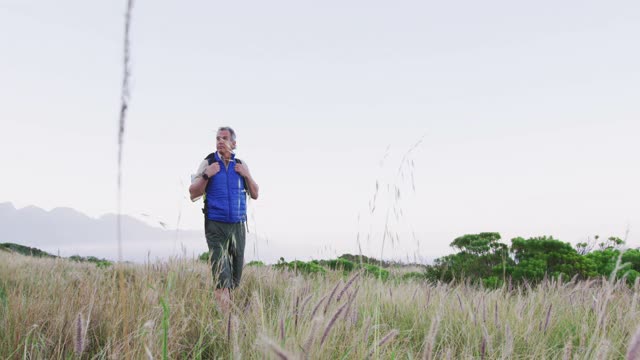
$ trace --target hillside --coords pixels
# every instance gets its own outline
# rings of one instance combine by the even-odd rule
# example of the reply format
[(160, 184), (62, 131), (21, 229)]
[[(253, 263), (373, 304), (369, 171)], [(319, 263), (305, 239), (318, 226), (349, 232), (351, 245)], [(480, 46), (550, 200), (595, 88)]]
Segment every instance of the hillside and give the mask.
[(73, 255), (67, 258), (63, 257), (59, 257), (48, 253), (37, 248), (30, 247), (18, 244), (12, 243), (2, 243), (0, 246), (0, 251), (4, 251), (4, 252), (21, 254), (21, 255), (34, 257), (39, 258), (59, 258), (66, 259), (78, 262), (86, 262), (93, 263), (100, 267), (106, 267), (111, 265), (112, 261), (105, 259), (101, 259), (94, 256), (87, 256)]
[(8, 252), (16, 253), (28, 256), (53, 258), (57, 257), (39, 249), (18, 244), (12, 243), (0, 243), (0, 250)]

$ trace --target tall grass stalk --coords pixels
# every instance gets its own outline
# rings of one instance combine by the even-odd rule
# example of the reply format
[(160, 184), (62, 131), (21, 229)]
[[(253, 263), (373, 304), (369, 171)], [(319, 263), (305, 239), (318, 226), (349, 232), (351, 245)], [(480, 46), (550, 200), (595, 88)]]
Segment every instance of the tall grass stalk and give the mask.
[(323, 345), (329, 333), (333, 327), (341, 312), (343, 311), (347, 304), (344, 304), (336, 311), (327, 325), (324, 332), (323, 333), (320, 344)]
[(399, 330), (393, 329), (388, 333), (384, 336), (382, 338), (369, 352), (368, 357), (371, 357), (373, 354), (378, 352), (380, 347), (381, 348), (386, 344), (394, 339), (399, 334)]
[(435, 315), (437, 316), (432, 319), (427, 336), (425, 340), (425, 345), (423, 355), (423, 360), (431, 360), (432, 358), (434, 345), (436, 342), (436, 337), (440, 320), (439, 315)]
[(162, 342), (162, 352), (163, 360), (169, 360), (168, 349), (168, 343), (169, 321), (169, 306), (164, 298), (161, 298), (161, 304), (163, 313), (162, 320), (162, 327), (163, 331)]
[(639, 326), (634, 335), (631, 339), (626, 353), (626, 360), (640, 360), (640, 328)]
[[(117, 227), (118, 261), (122, 263), (122, 228), (121, 224), (122, 202), (122, 160), (125, 129), (127, 111), (129, 106), (130, 94), (129, 84), (131, 72), (130, 65), (130, 32), (133, 6), (134, 0), (128, 0), (125, 15), (124, 33), (123, 54), (123, 72), (121, 88), (121, 103), (119, 115), (118, 128), (117, 183)], [(122, 313), (126, 315), (127, 310), (126, 297), (124, 293), (125, 285), (122, 272), (119, 277), (119, 288), (121, 309)], [(125, 334), (129, 333), (128, 322), (123, 322), (122, 335), (122, 339), (126, 339)], [(125, 356), (129, 359), (129, 342), (125, 340)]]

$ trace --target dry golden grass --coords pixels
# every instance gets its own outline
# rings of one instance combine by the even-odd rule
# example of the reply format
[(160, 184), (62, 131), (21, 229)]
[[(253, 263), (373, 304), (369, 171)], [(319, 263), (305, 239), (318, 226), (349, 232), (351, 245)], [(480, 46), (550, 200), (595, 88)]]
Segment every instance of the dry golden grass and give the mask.
[[(638, 286), (631, 289), (620, 283), (599, 282), (563, 283), (549, 282), (533, 289), (485, 290), (465, 285), (428, 284), (414, 281), (381, 281), (362, 275), (351, 282), (340, 273), (331, 272), (324, 276), (308, 277), (265, 267), (246, 267), (242, 286), (234, 292), (232, 313), (228, 316), (221, 314), (214, 303), (211, 277), (207, 265), (190, 259), (143, 265), (123, 265), (125, 295), (119, 295), (118, 268), (99, 269), (92, 265), (52, 259), (37, 259), (0, 252), (0, 352), (3, 358), (51, 359), (162, 358), (179, 359), (299, 358), (322, 359), (398, 358), (402, 359), (479, 358), (492, 359), (593, 358), (616, 359), (637, 351), (639, 340), (631, 341), (640, 321), (637, 306)], [(126, 336), (122, 336), (123, 329), (130, 329)]]

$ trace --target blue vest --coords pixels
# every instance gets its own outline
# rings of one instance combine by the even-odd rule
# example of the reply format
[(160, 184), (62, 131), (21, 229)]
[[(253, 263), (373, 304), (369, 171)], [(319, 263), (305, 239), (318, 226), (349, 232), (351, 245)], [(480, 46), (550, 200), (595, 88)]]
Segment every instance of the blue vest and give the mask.
[(246, 221), (246, 198), (245, 181), (243, 177), (235, 172), (235, 154), (231, 154), (231, 161), (226, 169), (224, 162), (216, 152), (212, 160), (218, 162), (220, 166), (220, 171), (209, 179), (205, 192), (205, 213), (208, 219), (215, 221), (227, 223), (238, 223)]

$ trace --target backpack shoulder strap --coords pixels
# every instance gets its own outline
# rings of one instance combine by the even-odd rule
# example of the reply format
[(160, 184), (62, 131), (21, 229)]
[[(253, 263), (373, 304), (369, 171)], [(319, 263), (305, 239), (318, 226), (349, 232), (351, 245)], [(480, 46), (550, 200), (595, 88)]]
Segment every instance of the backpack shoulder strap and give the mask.
[[(249, 191), (249, 187), (247, 182), (245, 179), (244, 184), (244, 188), (247, 192)], [(243, 163), (241, 159), (235, 158), (235, 162), (238, 164), (242, 164)]]
[[(211, 153), (205, 157), (205, 159), (209, 165), (216, 161), (215, 158), (215, 152), (213, 153)], [(203, 201), (204, 205), (202, 209), (202, 211), (205, 215), (206, 218), (207, 214), (207, 209), (206, 194), (206, 190), (205, 193), (203, 197)], [(208, 183), (207, 186), (208, 188)]]
[[(209, 165), (211, 165), (215, 160), (215, 152), (213, 153), (211, 153), (205, 157), (205, 160), (207, 160)], [(239, 159), (237, 158), (235, 159), (236, 163), (240, 164), (244, 163)]]
[(215, 160), (215, 152), (213, 153), (211, 153), (205, 157), (205, 160), (207, 160), (209, 165), (211, 165)]

